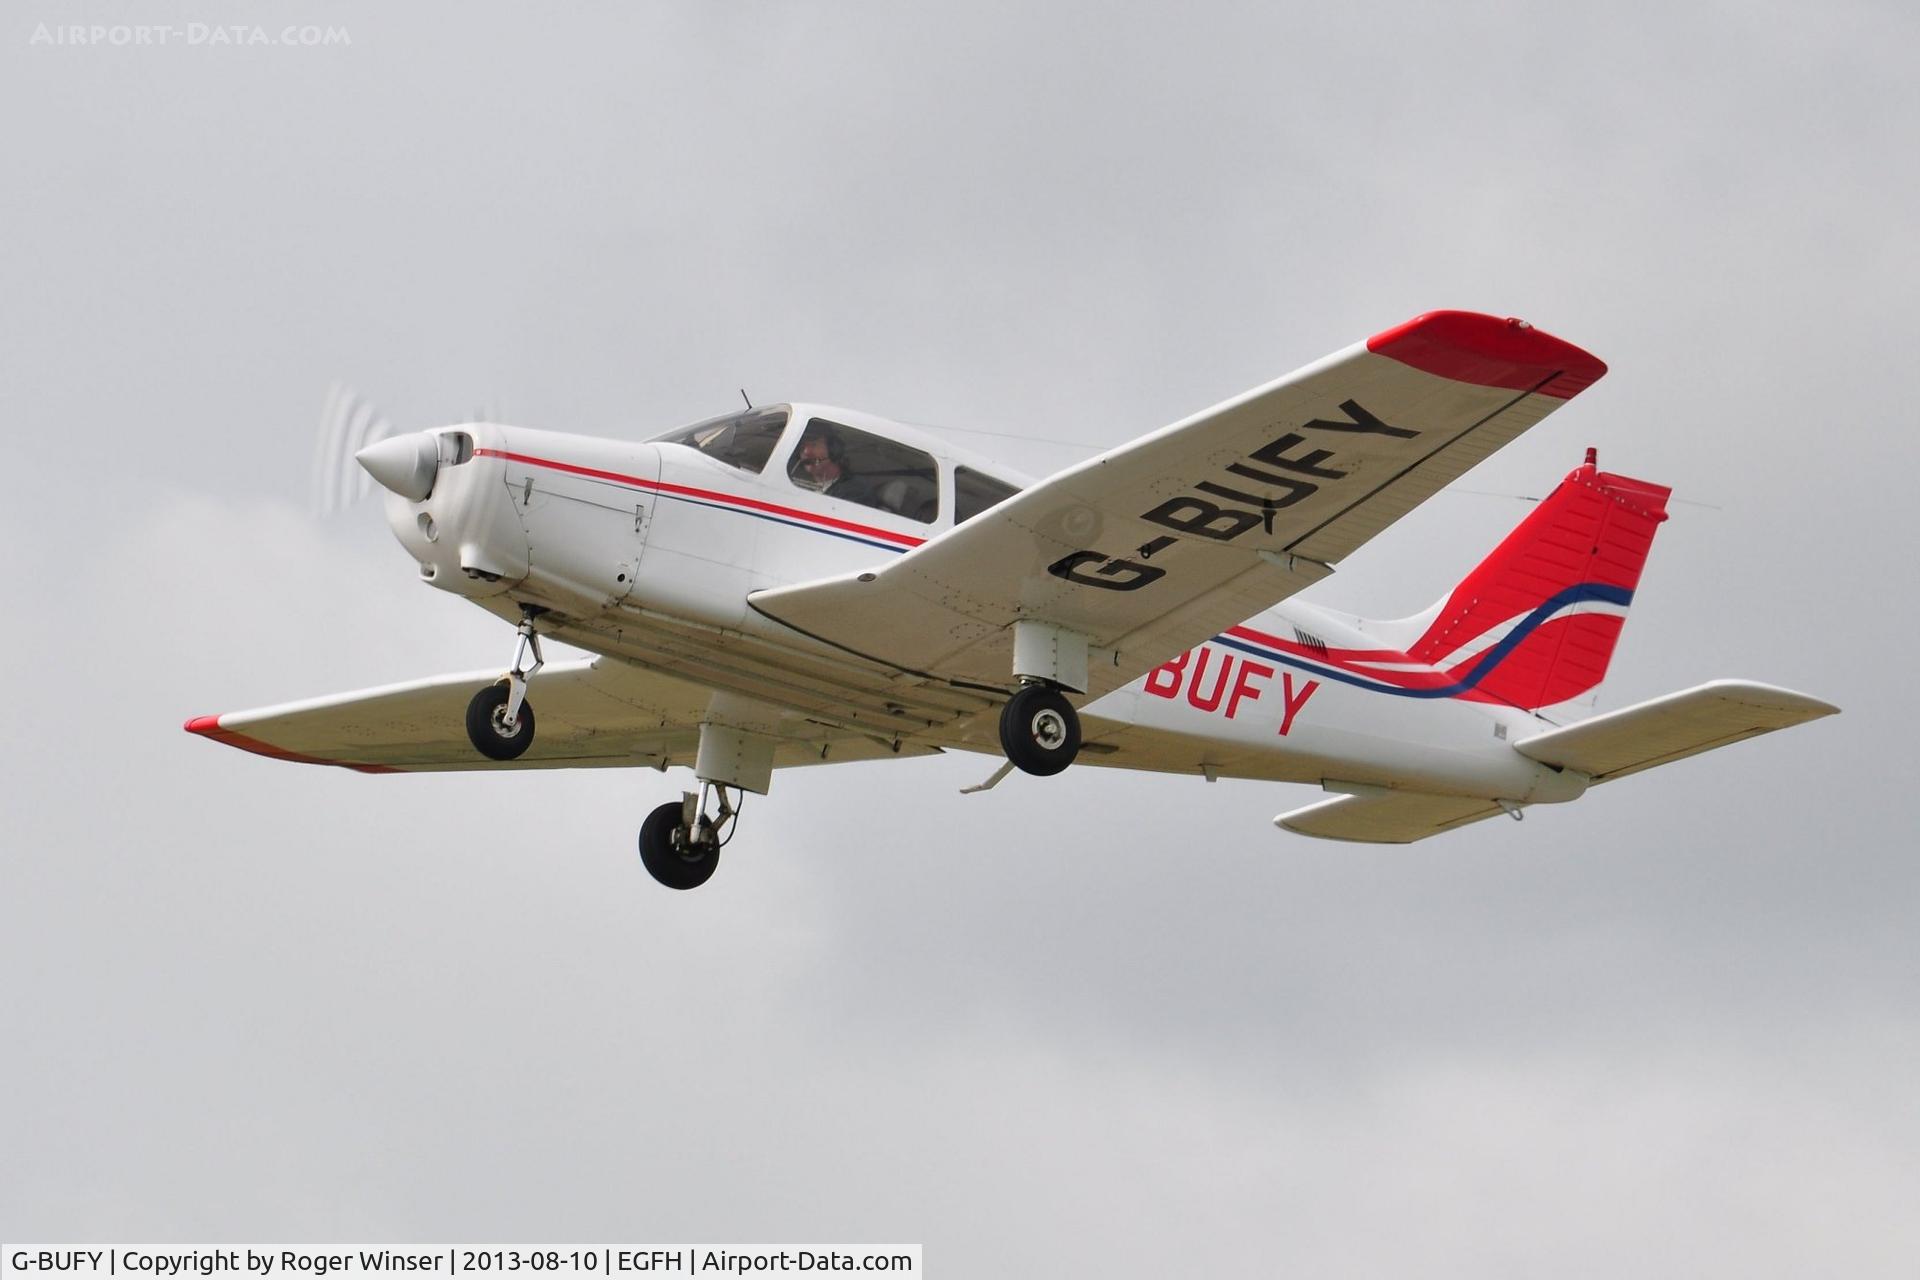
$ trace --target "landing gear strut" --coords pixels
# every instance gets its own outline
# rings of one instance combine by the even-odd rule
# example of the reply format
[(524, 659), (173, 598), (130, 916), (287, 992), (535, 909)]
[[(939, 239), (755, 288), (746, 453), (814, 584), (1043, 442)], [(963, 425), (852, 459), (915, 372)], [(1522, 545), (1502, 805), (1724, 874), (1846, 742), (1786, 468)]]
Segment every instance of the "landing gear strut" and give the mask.
[[(479, 690), (467, 706), (466, 725), (471, 743), (481, 754), (498, 761), (515, 760), (527, 750), (534, 738), (535, 723), (533, 709), (525, 699), (529, 680), (545, 664), (534, 622), (542, 610), (523, 606), (512, 668), (502, 680)], [(534, 661), (530, 667), (525, 664), (529, 653)]]
[(1023, 771), (1040, 777), (1059, 774), (1073, 762), (1081, 745), (1081, 730), (1076, 710), (1057, 689), (1031, 682), (1018, 689), (1004, 706), (1000, 721), (1001, 744), (1009, 762)]
[[(739, 809), (733, 794), (738, 791), (723, 784), (702, 781), (700, 793), (683, 793), (683, 799), (658, 806), (643, 823), (638, 836), (639, 853), (647, 870), (662, 886), (677, 890), (695, 889), (710, 879), (716, 867), (720, 850), (732, 836)], [(713, 814), (707, 813), (711, 796)]]

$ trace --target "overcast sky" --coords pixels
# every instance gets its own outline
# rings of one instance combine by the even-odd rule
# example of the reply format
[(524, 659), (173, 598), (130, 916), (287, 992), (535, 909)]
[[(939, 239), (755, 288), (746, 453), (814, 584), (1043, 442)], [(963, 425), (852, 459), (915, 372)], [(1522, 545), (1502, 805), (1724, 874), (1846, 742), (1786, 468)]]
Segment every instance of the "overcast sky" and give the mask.
[[(862, 5), (404, 6), (35, 0), (0, 22), (0, 400), (13, 475), (0, 516), (11, 565), (0, 904), (0, 1235), (8, 1239), (920, 1241), (939, 1276), (1246, 1274), (1513, 1276), (1908, 1274), (1920, 1249), (1920, 885), (1912, 786), (1915, 412), (1920, 23), (1910, 5), (1214, 5), (1153, 18), (1110, 5)], [(269, 762), (181, 734), (186, 717), (506, 661), (512, 633), (473, 607), (422, 587), (372, 503), (321, 521), (306, 510), (313, 433), (328, 383), (345, 379), (409, 427), (463, 418), (484, 404), (523, 425), (639, 437), (737, 404), (802, 398), (1025, 439), (959, 438), (1039, 473), (1143, 433), (1436, 306), (1521, 315), (1608, 361), (1604, 382), (1342, 565), (1313, 598), (1373, 615), (1411, 612), (1443, 592), (1528, 508), (1594, 444), (1605, 466), (1676, 488), (1601, 705), (1612, 708), (1722, 675), (1773, 681), (1836, 701), (1846, 714), (1407, 849), (1321, 844), (1269, 825), (1311, 790), (1074, 770), (962, 798), (985, 756), (783, 774), (699, 893), (658, 890), (633, 854), (639, 820), (683, 783), (651, 772), (383, 778)], [(326, 24), (351, 34), (336, 47), (47, 45), (39, 23)]]

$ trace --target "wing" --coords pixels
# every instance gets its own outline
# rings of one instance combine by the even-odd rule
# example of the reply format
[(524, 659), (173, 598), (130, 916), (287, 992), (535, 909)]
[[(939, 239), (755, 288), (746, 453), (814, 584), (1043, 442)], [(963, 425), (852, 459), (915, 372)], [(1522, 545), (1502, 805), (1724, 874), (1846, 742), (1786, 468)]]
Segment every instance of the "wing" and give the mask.
[[(372, 773), (531, 768), (651, 766), (694, 762), (699, 726), (711, 696), (707, 689), (609, 659), (549, 663), (532, 682), (529, 698), (538, 719), (535, 741), (522, 758), (503, 762), (484, 758), (470, 745), (464, 726), (466, 708), (475, 691), (500, 679), (497, 671), (453, 675), (187, 721), (186, 730), (256, 754), (300, 763), (330, 765)], [(775, 767), (935, 753), (935, 748), (901, 745), (804, 720), (783, 723)]]
[(1058, 474), (874, 571), (758, 592), (749, 598), (756, 610), (803, 633), (908, 672), (1003, 688), (1009, 680), (1012, 624), (1023, 619), (1047, 623), (1087, 638), (1095, 658), (1085, 693), (1097, 696), (1311, 584), (1359, 546), (1601, 376), (1606, 367), (1590, 354), (1520, 322), (1461, 312), (1434, 312), (1347, 349), (1305, 369)]

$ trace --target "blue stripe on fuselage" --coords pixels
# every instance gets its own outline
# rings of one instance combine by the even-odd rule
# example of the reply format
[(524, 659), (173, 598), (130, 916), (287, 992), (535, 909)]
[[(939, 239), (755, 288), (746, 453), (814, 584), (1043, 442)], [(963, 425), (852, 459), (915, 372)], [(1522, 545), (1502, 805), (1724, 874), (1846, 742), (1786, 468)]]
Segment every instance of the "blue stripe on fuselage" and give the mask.
[(1586, 583), (1567, 588), (1539, 605), (1503, 639), (1492, 646), (1460, 681), (1450, 685), (1427, 688), (1403, 688), (1330, 667), (1326, 667), (1286, 654), (1219, 634), (1211, 643), (1275, 661), (1322, 677), (1377, 692), (1412, 698), (1451, 698), (1471, 690), (1535, 630), (1566, 606), (1593, 600), (1627, 607), (1634, 593), (1628, 589), (1599, 583)]
[(657, 491), (655, 495), (659, 498), (764, 520), (785, 526), (844, 539), (866, 546), (902, 554), (912, 548), (876, 541), (856, 534), (743, 507)]

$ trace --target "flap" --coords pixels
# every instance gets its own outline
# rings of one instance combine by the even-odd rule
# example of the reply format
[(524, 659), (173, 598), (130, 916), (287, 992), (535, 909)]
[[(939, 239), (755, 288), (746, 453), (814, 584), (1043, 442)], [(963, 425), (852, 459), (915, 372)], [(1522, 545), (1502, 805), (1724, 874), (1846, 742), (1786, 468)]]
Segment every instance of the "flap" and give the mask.
[(1119, 687), (1168, 657), (1247, 619), (1331, 572), (1331, 566), (1600, 376), (1605, 365), (1579, 349), (1517, 321), (1459, 312), (1431, 313), (1214, 408), (1065, 470), (876, 570), (754, 593), (753, 608), (803, 633), (902, 670), (1004, 688), (1010, 680), (1010, 626), (1021, 619), (1043, 622), (1085, 637), (1095, 652), (1089, 695)]

